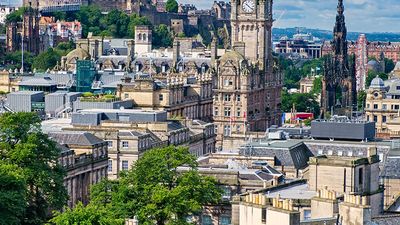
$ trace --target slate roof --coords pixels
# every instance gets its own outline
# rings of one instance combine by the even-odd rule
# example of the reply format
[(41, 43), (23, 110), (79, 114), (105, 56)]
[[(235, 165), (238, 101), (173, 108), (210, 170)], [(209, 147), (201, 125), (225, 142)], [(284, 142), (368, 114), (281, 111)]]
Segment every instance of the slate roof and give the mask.
[(90, 146), (104, 143), (104, 141), (90, 133), (82, 132), (61, 132), (57, 133), (49, 133), (49, 137), (51, 138), (58, 143), (62, 145), (73, 145)]
[(372, 225), (399, 225), (400, 223), (400, 215), (383, 215), (385, 216), (376, 217), (372, 219)]
[(248, 145), (240, 147), (240, 155), (247, 155), (269, 157), (275, 157), (277, 165), (290, 166), (294, 167), (297, 169), (303, 169), (308, 166), (309, 158), (314, 156), (314, 155), (303, 142), (294, 140), (290, 140), (286, 141), (273, 141), (265, 142), (251, 143)]
[(394, 178), (399, 179), (400, 177), (400, 157), (388, 157), (385, 162), (382, 174), (383, 177)]

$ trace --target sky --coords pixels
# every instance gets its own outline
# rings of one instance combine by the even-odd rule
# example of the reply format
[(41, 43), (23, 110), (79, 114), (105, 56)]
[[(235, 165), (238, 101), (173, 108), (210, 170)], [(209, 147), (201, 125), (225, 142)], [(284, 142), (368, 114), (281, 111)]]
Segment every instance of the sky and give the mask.
[[(349, 31), (356, 32), (400, 32), (399, 23), (400, 25), (400, 0), (344, 0), (346, 20), (347, 26)], [(318, 28), (328, 30), (332, 30), (334, 25), (336, 12), (337, 0), (274, 0), (274, 18), (277, 20), (273, 26), (282, 28), (289, 27), (297, 27)], [(210, 8), (213, 2), (212, 0), (180, 0), (183, 2), (195, 4), (199, 8)]]
[[(400, 22), (400, 0), (344, 0), (346, 20), (347, 26), (349, 31), (358, 32), (400, 32), (399, 26)], [(336, 12), (337, 0), (274, 0), (274, 18), (278, 20), (274, 24), (275, 27), (297, 27), (318, 28), (328, 30), (332, 30), (334, 25)], [(209, 9), (214, 1), (212, 0), (178, 0), (179, 2), (195, 4), (198, 8), (205, 9)], [(0, 2), (5, 2), (16, 3), (23, 0), (0, 0)]]

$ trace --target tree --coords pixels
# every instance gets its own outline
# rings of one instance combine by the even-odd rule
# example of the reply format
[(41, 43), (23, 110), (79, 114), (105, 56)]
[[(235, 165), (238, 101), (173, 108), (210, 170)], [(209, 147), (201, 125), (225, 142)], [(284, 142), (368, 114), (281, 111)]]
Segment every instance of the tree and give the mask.
[(56, 212), (55, 217), (49, 221), (57, 225), (75, 225), (73, 224), (80, 225), (116, 225), (120, 224), (120, 225), (124, 224), (124, 219), (118, 219), (110, 217), (109, 213), (105, 208), (101, 206), (97, 206), (93, 204), (90, 204), (85, 208), (82, 203), (78, 203), (75, 208), (71, 209), (66, 207), (64, 213)]
[[(186, 216), (200, 212), (202, 206), (209, 203), (217, 203), (221, 197), (221, 193), (220, 189), (216, 187), (217, 183), (212, 177), (201, 177), (196, 169), (197, 164), (194, 156), (190, 154), (187, 148), (170, 146), (164, 148), (151, 150), (145, 153), (141, 159), (137, 161), (133, 168), (121, 180), (121, 184), (126, 186), (124, 195), (128, 198), (134, 196), (134, 204), (127, 204), (128, 213), (135, 213), (128, 215), (130, 217), (137, 216), (141, 224), (148, 225), (156, 223), (157, 225), (172, 224), (178, 222), (184, 224)], [(178, 172), (178, 167), (185, 165), (190, 169), (186, 172)]]
[(155, 48), (164, 47), (171, 47), (173, 43), (173, 38), (171, 33), (168, 29), (167, 25), (163, 24), (158, 25), (160, 26), (155, 26), (154, 29), (152, 41)]
[(26, 199), (25, 192), (26, 182), (25, 178), (23, 174), (23, 170), (19, 168), (15, 165), (0, 161), (0, 224), (8, 224), (12, 225), (21, 224), (23, 216), (25, 211), (26, 205)]
[(57, 52), (52, 49), (54, 48), (50, 48), (46, 51), (41, 53), (36, 57), (34, 58), (32, 67), (41, 71), (45, 71), (54, 67), (61, 59), (61, 55)]
[(58, 163), (58, 159), (60, 152), (55, 143), (49, 139), (46, 135), (41, 132), (40, 118), (34, 113), (6, 113), (0, 116), (0, 161), (13, 165), (21, 170), (21, 173), (25, 179), (25, 188), (26, 198), (24, 201), (26, 205), (22, 222), (24, 224), (42, 224), (48, 219), (48, 209), (61, 209), (66, 202), (67, 196), (63, 183), (64, 175), (65, 174), (62, 168)]
[[(148, 19), (147, 17), (144, 17), (137, 14), (132, 14), (130, 17), (129, 27), (128, 34), (129, 37), (134, 38), (135, 36), (135, 28), (136, 26), (145, 25), (151, 25), (151, 23)], [(154, 33), (153, 36), (154, 38)]]
[[(147, 151), (128, 172), (122, 173), (119, 180), (115, 181), (103, 181), (92, 188), (91, 193), (91, 201), (86, 208), (79, 206), (75, 209), (62, 213), (58, 213), (52, 221), (58, 225), (71, 224), (91, 224), (91, 213), (96, 219), (101, 221), (105, 218), (110, 218), (116, 221), (137, 216), (140, 224), (147, 225), (155, 225), (178, 224), (187, 225), (186, 216), (200, 213), (203, 205), (218, 203), (221, 198), (222, 192), (217, 186), (217, 181), (213, 178), (200, 175), (196, 169), (197, 164), (194, 156), (190, 154), (187, 148), (183, 147), (178, 147), (171, 146)], [(186, 166), (187, 170), (184, 172), (177, 169), (182, 166)], [(102, 224), (109, 224), (105, 222)]]
[(299, 93), (289, 94), (289, 93), (285, 91), (283, 92), (282, 93), (282, 110), (285, 112), (290, 112), (294, 104), (295, 107), (298, 112), (311, 112), (315, 114), (316, 115), (318, 115), (320, 111), (320, 108), (318, 103), (315, 99), (314, 95), (310, 93)]
[(167, 0), (166, 5), (166, 10), (167, 12), (176, 13), (178, 12), (178, 2), (175, 0)]

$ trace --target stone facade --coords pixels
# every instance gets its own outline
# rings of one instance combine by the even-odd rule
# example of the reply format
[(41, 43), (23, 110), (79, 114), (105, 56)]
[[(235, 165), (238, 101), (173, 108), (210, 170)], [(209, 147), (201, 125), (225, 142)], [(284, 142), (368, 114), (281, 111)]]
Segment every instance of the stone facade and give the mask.
[(23, 16), (23, 22), (12, 22), (7, 24), (6, 33), (7, 38), (6, 49), (7, 52), (13, 52), (17, 51), (22, 50), (22, 43), (24, 51), (26, 51), (34, 54), (38, 54), (41, 48), (40, 46), (39, 27), (39, 14), (38, 10), (34, 9), (35, 8), (29, 7), (25, 12)]
[(65, 168), (67, 174), (64, 180), (64, 184), (67, 190), (69, 196), (68, 205), (70, 207), (74, 207), (79, 201), (86, 205), (89, 203), (89, 195), (91, 186), (107, 178), (107, 165), (108, 157), (107, 142), (97, 138), (90, 134), (86, 133), (50, 133), (49, 136), (60, 145), (62, 152), (58, 162)]
[(250, 9), (246, 9), (245, 5), (239, 1), (234, 0), (230, 2), (232, 6), (231, 21), (232, 32), (231, 37), (233, 49), (222, 56), (216, 63), (215, 68), (216, 74), (214, 82), (214, 121), (216, 125), (218, 137), (218, 141), (222, 142), (225, 136), (230, 136), (234, 133), (242, 134), (244, 136), (247, 131), (264, 131), (270, 126), (274, 124), (279, 125), (281, 116), (280, 107), (280, 93), (282, 85), (280, 72), (274, 67), (274, 60), (272, 56), (272, 42), (271, 37), (272, 21), (272, 1), (260, 1), (256, 2), (252, 1), (254, 7)]
[[(210, 154), (215, 151), (215, 137), (213, 124), (197, 120), (182, 122), (163, 120), (155, 122), (137, 121), (135, 120), (123, 122), (119, 121), (114, 118), (120, 113), (128, 115), (137, 112), (137, 114), (151, 112), (138, 110), (134, 111), (126, 110), (122, 111), (118, 110), (105, 110), (111, 118), (108, 120), (102, 120), (96, 125), (81, 124), (80, 122), (72, 122), (72, 128), (65, 128), (66, 131), (81, 131), (88, 132), (103, 140), (107, 141), (109, 150), (108, 175), (111, 180), (117, 178), (120, 171), (127, 170), (131, 168), (134, 163), (138, 160), (144, 152), (152, 148), (163, 147), (170, 145), (181, 146), (186, 146), (194, 156), (199, 157)], [(76, 114), (98, 113), (95, 109)]]

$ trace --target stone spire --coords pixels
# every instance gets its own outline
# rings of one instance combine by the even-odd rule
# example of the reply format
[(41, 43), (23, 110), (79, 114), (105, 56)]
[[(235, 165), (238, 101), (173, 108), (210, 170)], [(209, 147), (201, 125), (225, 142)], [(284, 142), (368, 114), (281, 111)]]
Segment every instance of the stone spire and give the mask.
[(334, 29), (334, 43), (333, 45), (335, 49), (334, 50), (334, 55), (337, 56), (343, 60), (344, 64), (347, 64), (348, 60), (347, 59), (347, 30), (345, 22), (344, 9), (343, 0), (338, 0), (338, 4), (337, 11), (336, 21)]

